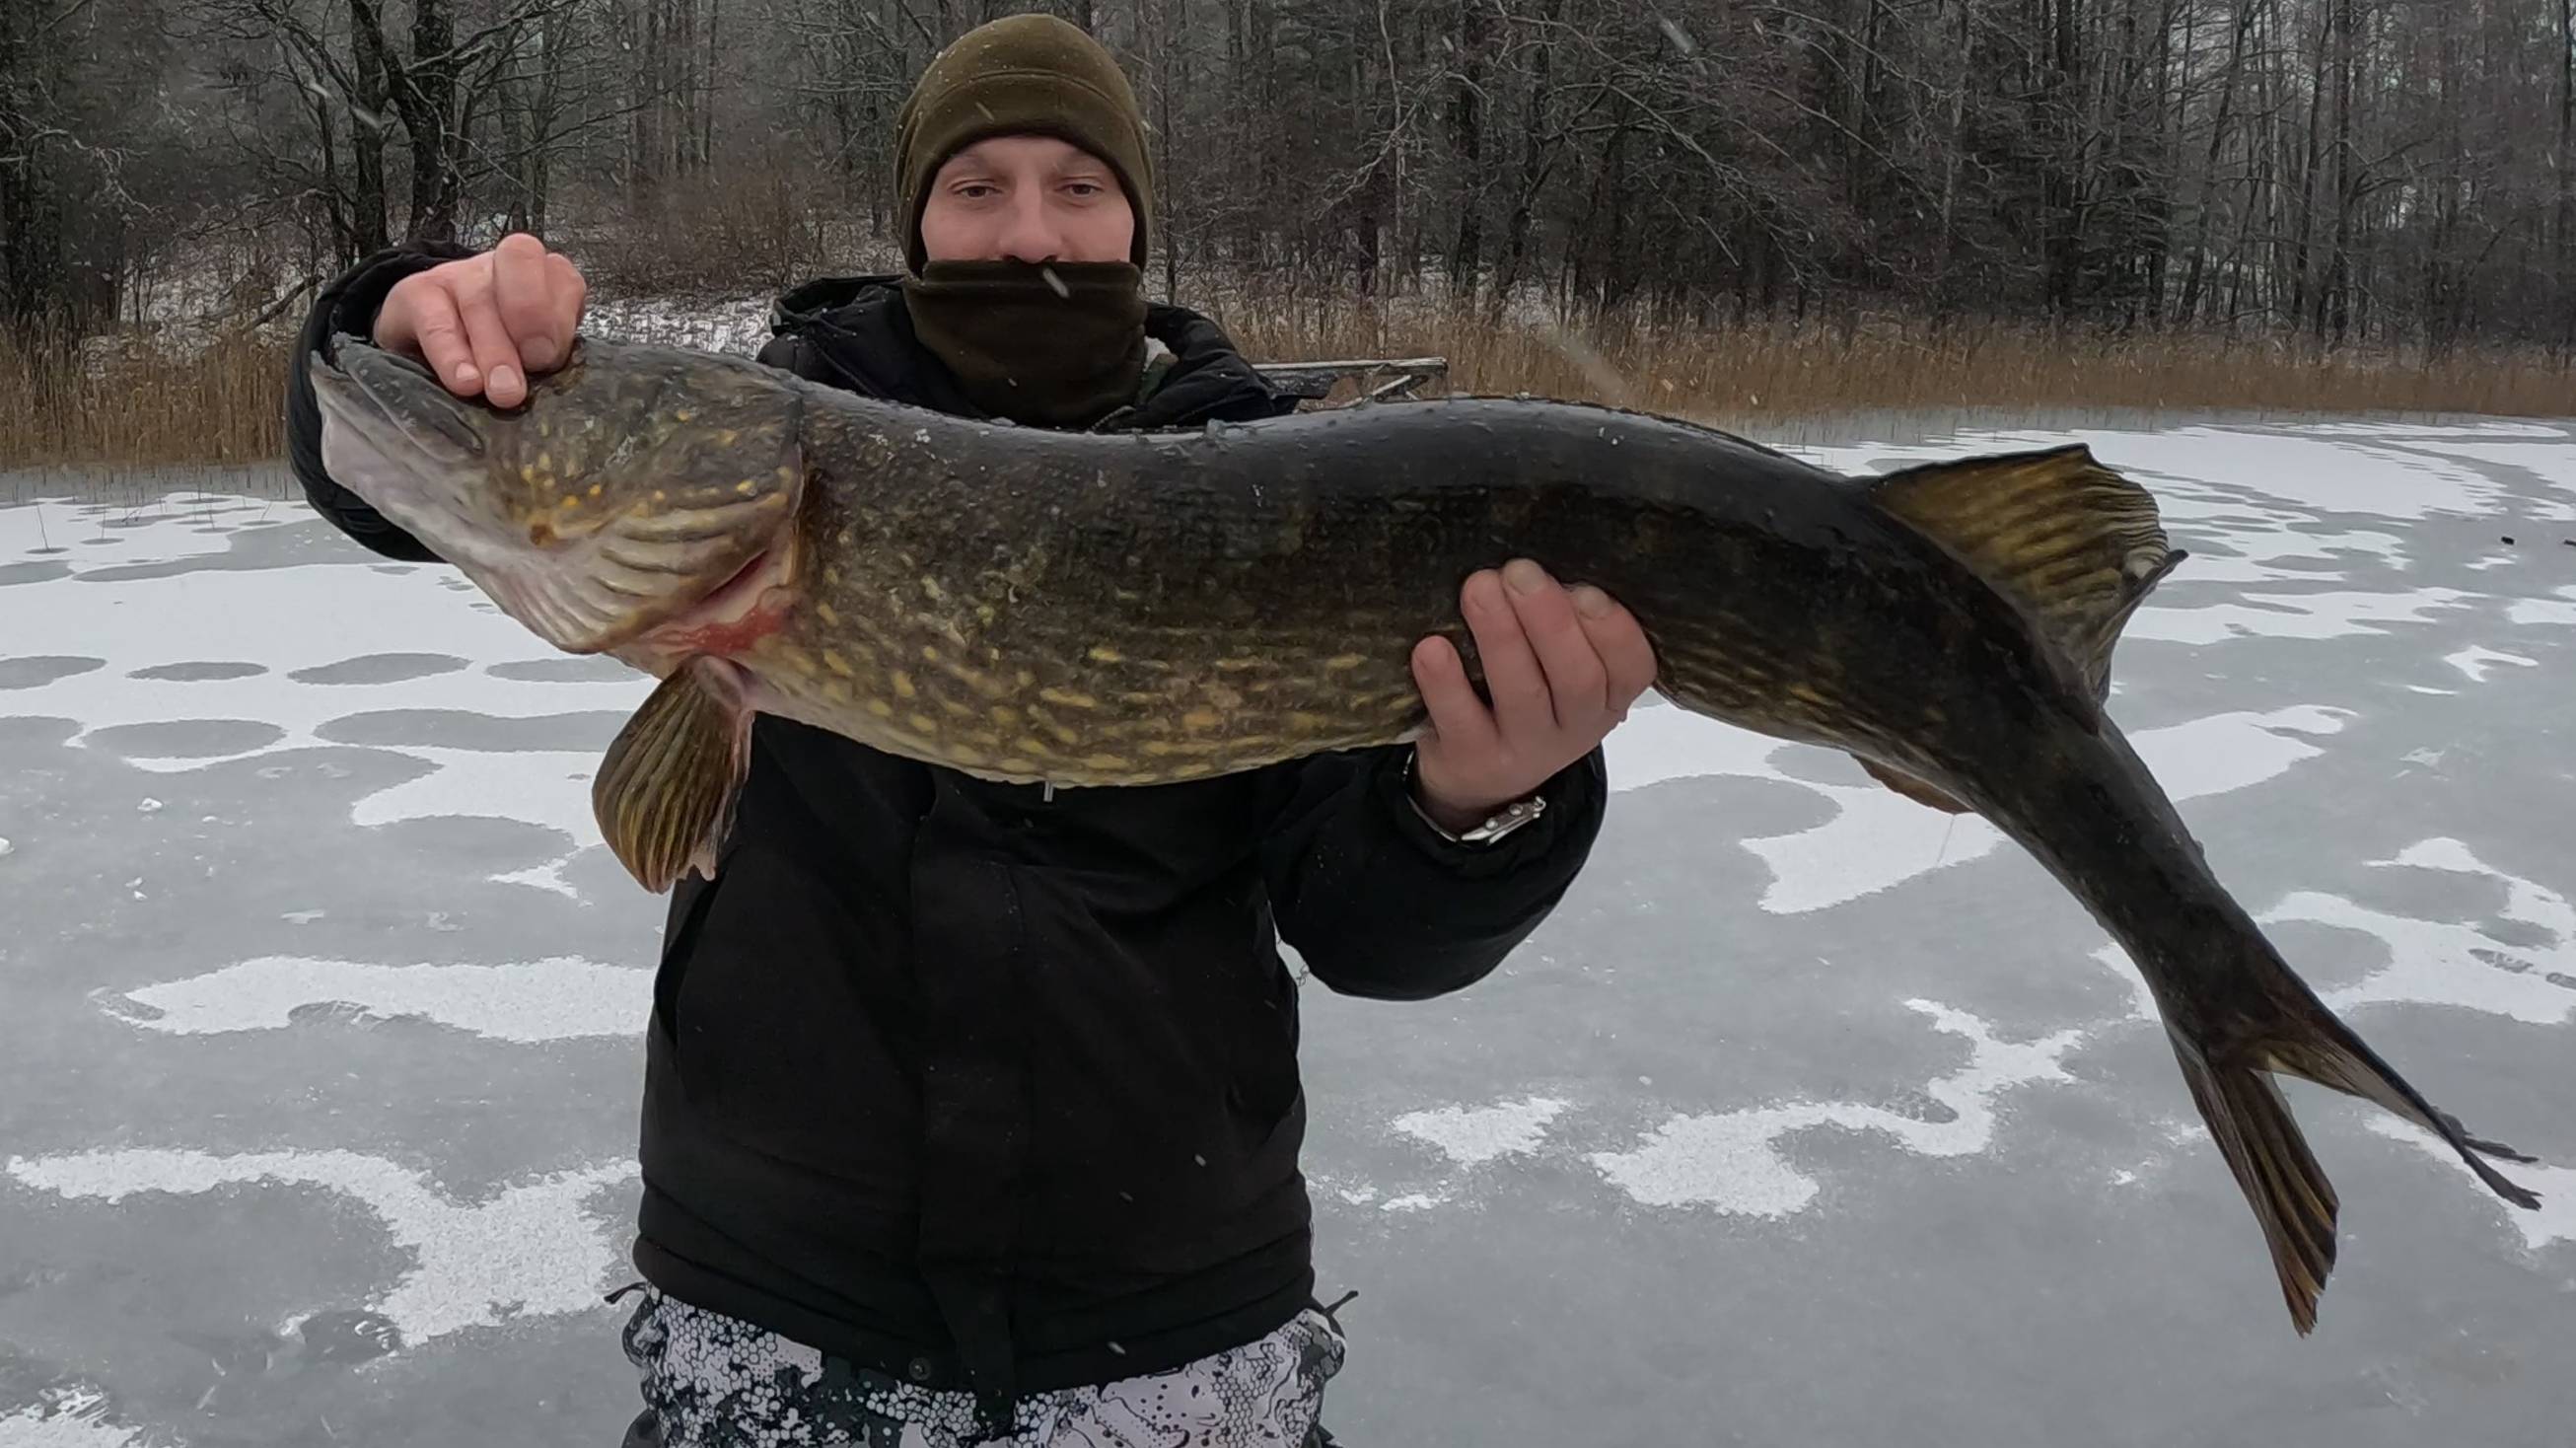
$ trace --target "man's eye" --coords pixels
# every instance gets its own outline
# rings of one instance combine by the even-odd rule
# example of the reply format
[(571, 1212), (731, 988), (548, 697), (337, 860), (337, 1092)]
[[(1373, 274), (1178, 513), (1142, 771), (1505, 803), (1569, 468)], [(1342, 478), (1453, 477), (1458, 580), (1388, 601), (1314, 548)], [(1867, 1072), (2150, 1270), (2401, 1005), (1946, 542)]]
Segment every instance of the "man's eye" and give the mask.
[(997, 193), (998, 188), (984, 182), (966, 182), (953, 188), (953, 193), (964, 199), (981, 199)]
[(1066, 189), (1076, 195), (1086, 199), (1101, 194), (1104, 189), (1099, 183), (1091, 181), (1075, 181), (1067, 183)]

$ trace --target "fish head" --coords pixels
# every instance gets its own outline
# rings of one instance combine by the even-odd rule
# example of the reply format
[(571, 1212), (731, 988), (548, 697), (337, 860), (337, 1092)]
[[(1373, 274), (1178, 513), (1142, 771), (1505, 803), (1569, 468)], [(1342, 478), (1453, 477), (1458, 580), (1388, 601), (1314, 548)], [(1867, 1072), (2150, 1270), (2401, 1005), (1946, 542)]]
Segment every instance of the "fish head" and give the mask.
[(747, 578), (777, 579), (805, 482), (801, 395), (786, 374), (746, 360), (583, 337), (563, 367), (531, 379), (527, 399), (512, 409), (453, 394), (420, 361), (364, 343), (343, 341), (336, 363), (315, 355), (308, 366), (321, 414), (323, 463), (330, 476), (461, 571), (509, 615), (567, 653), (604, 653), (687, 615)]

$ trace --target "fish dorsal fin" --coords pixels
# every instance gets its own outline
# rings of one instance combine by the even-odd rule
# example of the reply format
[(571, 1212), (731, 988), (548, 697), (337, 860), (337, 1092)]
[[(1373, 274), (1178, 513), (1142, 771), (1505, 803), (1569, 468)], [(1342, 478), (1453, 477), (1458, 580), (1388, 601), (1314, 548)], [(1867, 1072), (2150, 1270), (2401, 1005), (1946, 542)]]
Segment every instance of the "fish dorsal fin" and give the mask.
[(1877, 479), (1872, 494), (1881, 507), (1954, 555), (2023, 611), (2062, 664), (2072, 667), (2093, 708), (2107, 698), (2112, 650), (2135, 607), (2188, 554), (2169, 545), (2153, 497), (2147, 490), (2097, 461), (2083, 443), (2063, 447), (1967, 459), (1900, 470)]

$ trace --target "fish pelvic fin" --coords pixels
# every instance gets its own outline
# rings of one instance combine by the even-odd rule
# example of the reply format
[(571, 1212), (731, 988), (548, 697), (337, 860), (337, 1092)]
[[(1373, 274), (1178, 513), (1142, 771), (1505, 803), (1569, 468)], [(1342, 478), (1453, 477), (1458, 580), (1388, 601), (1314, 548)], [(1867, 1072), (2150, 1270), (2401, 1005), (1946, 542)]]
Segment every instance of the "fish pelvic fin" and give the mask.
[(730, 829), (737, 794), (747, 768), (752, 711), (730, 666), (701, 655), (688, 660), (663, 679), (611, 743), (592, 786), (593, 809), (609, 848), (643, 888), (655, 894), (669, 889), (691, 867), (712, 880), (719, 848)]
[(1855, 759), (1869, 776), (1895, 793), (1933, 809), (1954, 815), (1972, 813), (1972, 809), (1943, 791), (1911, 774), (1855, 754)]
[(2189, 554), (2169, 544), (2151, 493), (2095, 459), (2087, 445), (2079, 444), (1906, 468), (1877, 479), (1871, 494), (1879, 506), (1952, 554), (2018, 607), (2061, 672), (2071, 670), (2093, 724), (2108, 693), (2112, 651), (2131, 614), (2156, 586)]

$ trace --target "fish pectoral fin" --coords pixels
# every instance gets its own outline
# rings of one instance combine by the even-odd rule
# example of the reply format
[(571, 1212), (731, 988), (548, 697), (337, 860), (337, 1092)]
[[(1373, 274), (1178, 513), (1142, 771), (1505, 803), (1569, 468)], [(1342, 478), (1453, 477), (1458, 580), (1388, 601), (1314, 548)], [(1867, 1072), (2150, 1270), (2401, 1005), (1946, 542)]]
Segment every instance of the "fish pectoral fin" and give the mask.
[(1936, 810), (1952, 814), (1967, 814), (1975, 812), (1948, 794), (1912, 775), (1855, 754), (1855, 759), (1866, 773), (1895, 793)]
[(688, 661), (665, 678), (621, 730), (606, 753), (592, 787), (594, 811), (608, 846), (641, 886), (656, 894), (668, 889), (691, 867), (712, 879), (718, 849), (729, 830), (737, 794), (746, 769), (752, 713), (729, 666), (701, 656)]
[(1872, 494), (1882, 508), (1947, 550), (2015, 603), (2076, 674), (2095, 707), (2107, 697), (2113, 648), (2133, 611), (2188, 554), (2169, 544), (2151, 493), (2097, 461), (2084, 444), (2075, 445), (1926, 465), (1888, 474), (1875, 481)]

